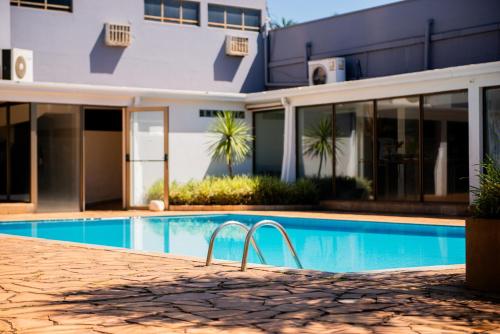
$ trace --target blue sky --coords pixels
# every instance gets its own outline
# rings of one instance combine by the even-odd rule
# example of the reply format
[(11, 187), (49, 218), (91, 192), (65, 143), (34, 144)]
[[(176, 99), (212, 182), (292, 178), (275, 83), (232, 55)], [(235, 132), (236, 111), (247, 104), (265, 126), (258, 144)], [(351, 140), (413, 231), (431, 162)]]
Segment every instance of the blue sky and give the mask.
[(270, 14), (273, 19), (279, 19), (283, 17), (294, 20), (296, 22), (302, 22), (312, 20), (337, 14), (341, 14), (353, 11), (377, 6), (398, 1), (400, 0), (268, 0)]

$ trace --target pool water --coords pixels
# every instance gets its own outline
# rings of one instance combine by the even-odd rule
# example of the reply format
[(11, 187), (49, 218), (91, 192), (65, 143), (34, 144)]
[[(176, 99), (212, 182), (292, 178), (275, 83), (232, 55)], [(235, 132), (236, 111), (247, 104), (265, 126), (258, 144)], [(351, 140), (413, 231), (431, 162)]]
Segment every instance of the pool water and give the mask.
[[(204, 258), (207, 253), (209, 241), (213, 231), (221, 224), (230, 220), (236, 220), (250, 226), (264, 219), (271, 219), (283, 225), (286, 229), (305, 269), (311, 269), (334, 272), (353, 272), (410, 267), (461, 264), (465, 263), (465, 228), (461, 227), (334, 220), (243, 215), (220, 215), (188, 216), (84, 220), (39, 221), (0, 223), (0, 234), (6, 234), (132, 249), (136, 250), (194, 256)], [(268, 264), (295, 268), (295, 262), (279, 232), (271, 227), (261, 227), (254, 236)], [(215, 243), (214, 258), (228, 260), (241, 261), (245, 232), (237, 226), (229, 226), (220, 233)], [(259, 259), (252, 248), (249, 255), (249, 263), (259, 263)]]

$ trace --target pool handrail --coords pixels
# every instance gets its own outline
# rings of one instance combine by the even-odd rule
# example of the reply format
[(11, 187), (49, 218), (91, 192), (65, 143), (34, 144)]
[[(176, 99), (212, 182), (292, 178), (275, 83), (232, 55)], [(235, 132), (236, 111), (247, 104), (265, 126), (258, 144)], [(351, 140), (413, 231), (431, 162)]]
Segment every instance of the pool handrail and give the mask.
[(275, 221), (269, 220), (262, 220), (254, 225), (248, 232), (245, 241), (243, 254), (241, 264), (241, 271), (246, 271), (247, 267), (248, 253), (249, 249), (249, 245), (252, 240), (254, 240), (253, 236), (256, 231), (261, 227), (266, 226), (270, 226), (276, 228), (280, 232), (282, 236), (285, 240), (287, 244), (289, 249), (293, 256), (298, 268), (303, 270), (303, 267), (290, 239), (285, 229), (282, 225)]
[[(213, 232), (210, 240), (209, 247), (206, 260), (206, 266), (209, 266), (211, 264), (214, 245), (216, 238), (222, 229), (228, 226), (237, 226), (241, 228), (247, 232), (247, 240), (248, 238), (248, 233), (251, 229), (249, 227), (237, 221), (228, 221), (221, 225)], [(255, 240), (252, 236), (251, 241), (253, 246), (262, 264), (267, 264), (262, 254), (262, 252), (255, 241)]]

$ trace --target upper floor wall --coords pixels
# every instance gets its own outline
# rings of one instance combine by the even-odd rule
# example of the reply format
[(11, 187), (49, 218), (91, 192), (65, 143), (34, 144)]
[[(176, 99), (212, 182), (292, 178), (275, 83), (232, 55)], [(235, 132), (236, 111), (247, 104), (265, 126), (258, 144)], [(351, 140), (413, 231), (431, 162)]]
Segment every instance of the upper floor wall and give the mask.
[(11, 36), (10, 29), (10, 15), (9, 0), (0, 0), (0, 49), (9, 48), (10, 46), (10, 40)]
[(408, 0), (388, 5), (296, 25), (291, 27), (271, 31), (269, 35), (269, 78), (272, 87), (308, 84), (307, 59), (315, 60), (331, 57), (346, 57), (347, 65), (347, 80), (385, 76), (425, 70), (500, 60), (500, 0)]
[[(174, 89), (231, 92), (252, 92), (264, 90), (264, 78), (263, 41), (260, 32), (232, 30), (208, 26), (208, 4), (218, 4), (257, 9), (261, 11), (261, 22), (265, 22), (266, 0), (198, 0), (200, 21), (199, 25), (189, 25), (157, 22), (145, 19), (145, 0), (72, 0), (72, 12), (37, 9), (24, 7), (10, 6), (10, 47), (34, 50), (34, 76), (36, 81)], [(132, 25), (132, 43), (128, 48), (107, 47), (104, 41), (104, 23), (124, 23)], [(243, 58), (227, 56), (225, 52), (225, 35), (249, 37), (249, 55)], [(4, 24), (3, 19), (9, 0), (0, 0), (0, 25)], [(2, 42), (2, 27), (0, 27), (0, 45)]]

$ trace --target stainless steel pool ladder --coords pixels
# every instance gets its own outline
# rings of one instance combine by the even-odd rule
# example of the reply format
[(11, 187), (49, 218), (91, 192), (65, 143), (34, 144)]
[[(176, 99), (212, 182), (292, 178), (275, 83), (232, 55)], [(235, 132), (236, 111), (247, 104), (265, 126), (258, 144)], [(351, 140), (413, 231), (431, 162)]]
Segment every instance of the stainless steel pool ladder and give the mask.
[(284, 227), (280, 224), (271, 220), (264, 220), (257, 223), (250, 229), (245, 225), (236, 221), (229, 221), (223, 224), (216, 229), (211, 236), (206, 262), (206, 266), (209, 266), (211, 263), (215, 239), (223, 228), (233, 225), (238, 226), (247, 231), (241, 264), (241, 271), (246, 271), (247, 267), (249, 246), (251, 242), (262, 264), (267, 264), (253, 236), (260, 227), (269, 226), (276, 228), (280, 232), (293, 256), (298, 268), (303, 269), (303, 267), (298, 256)]

